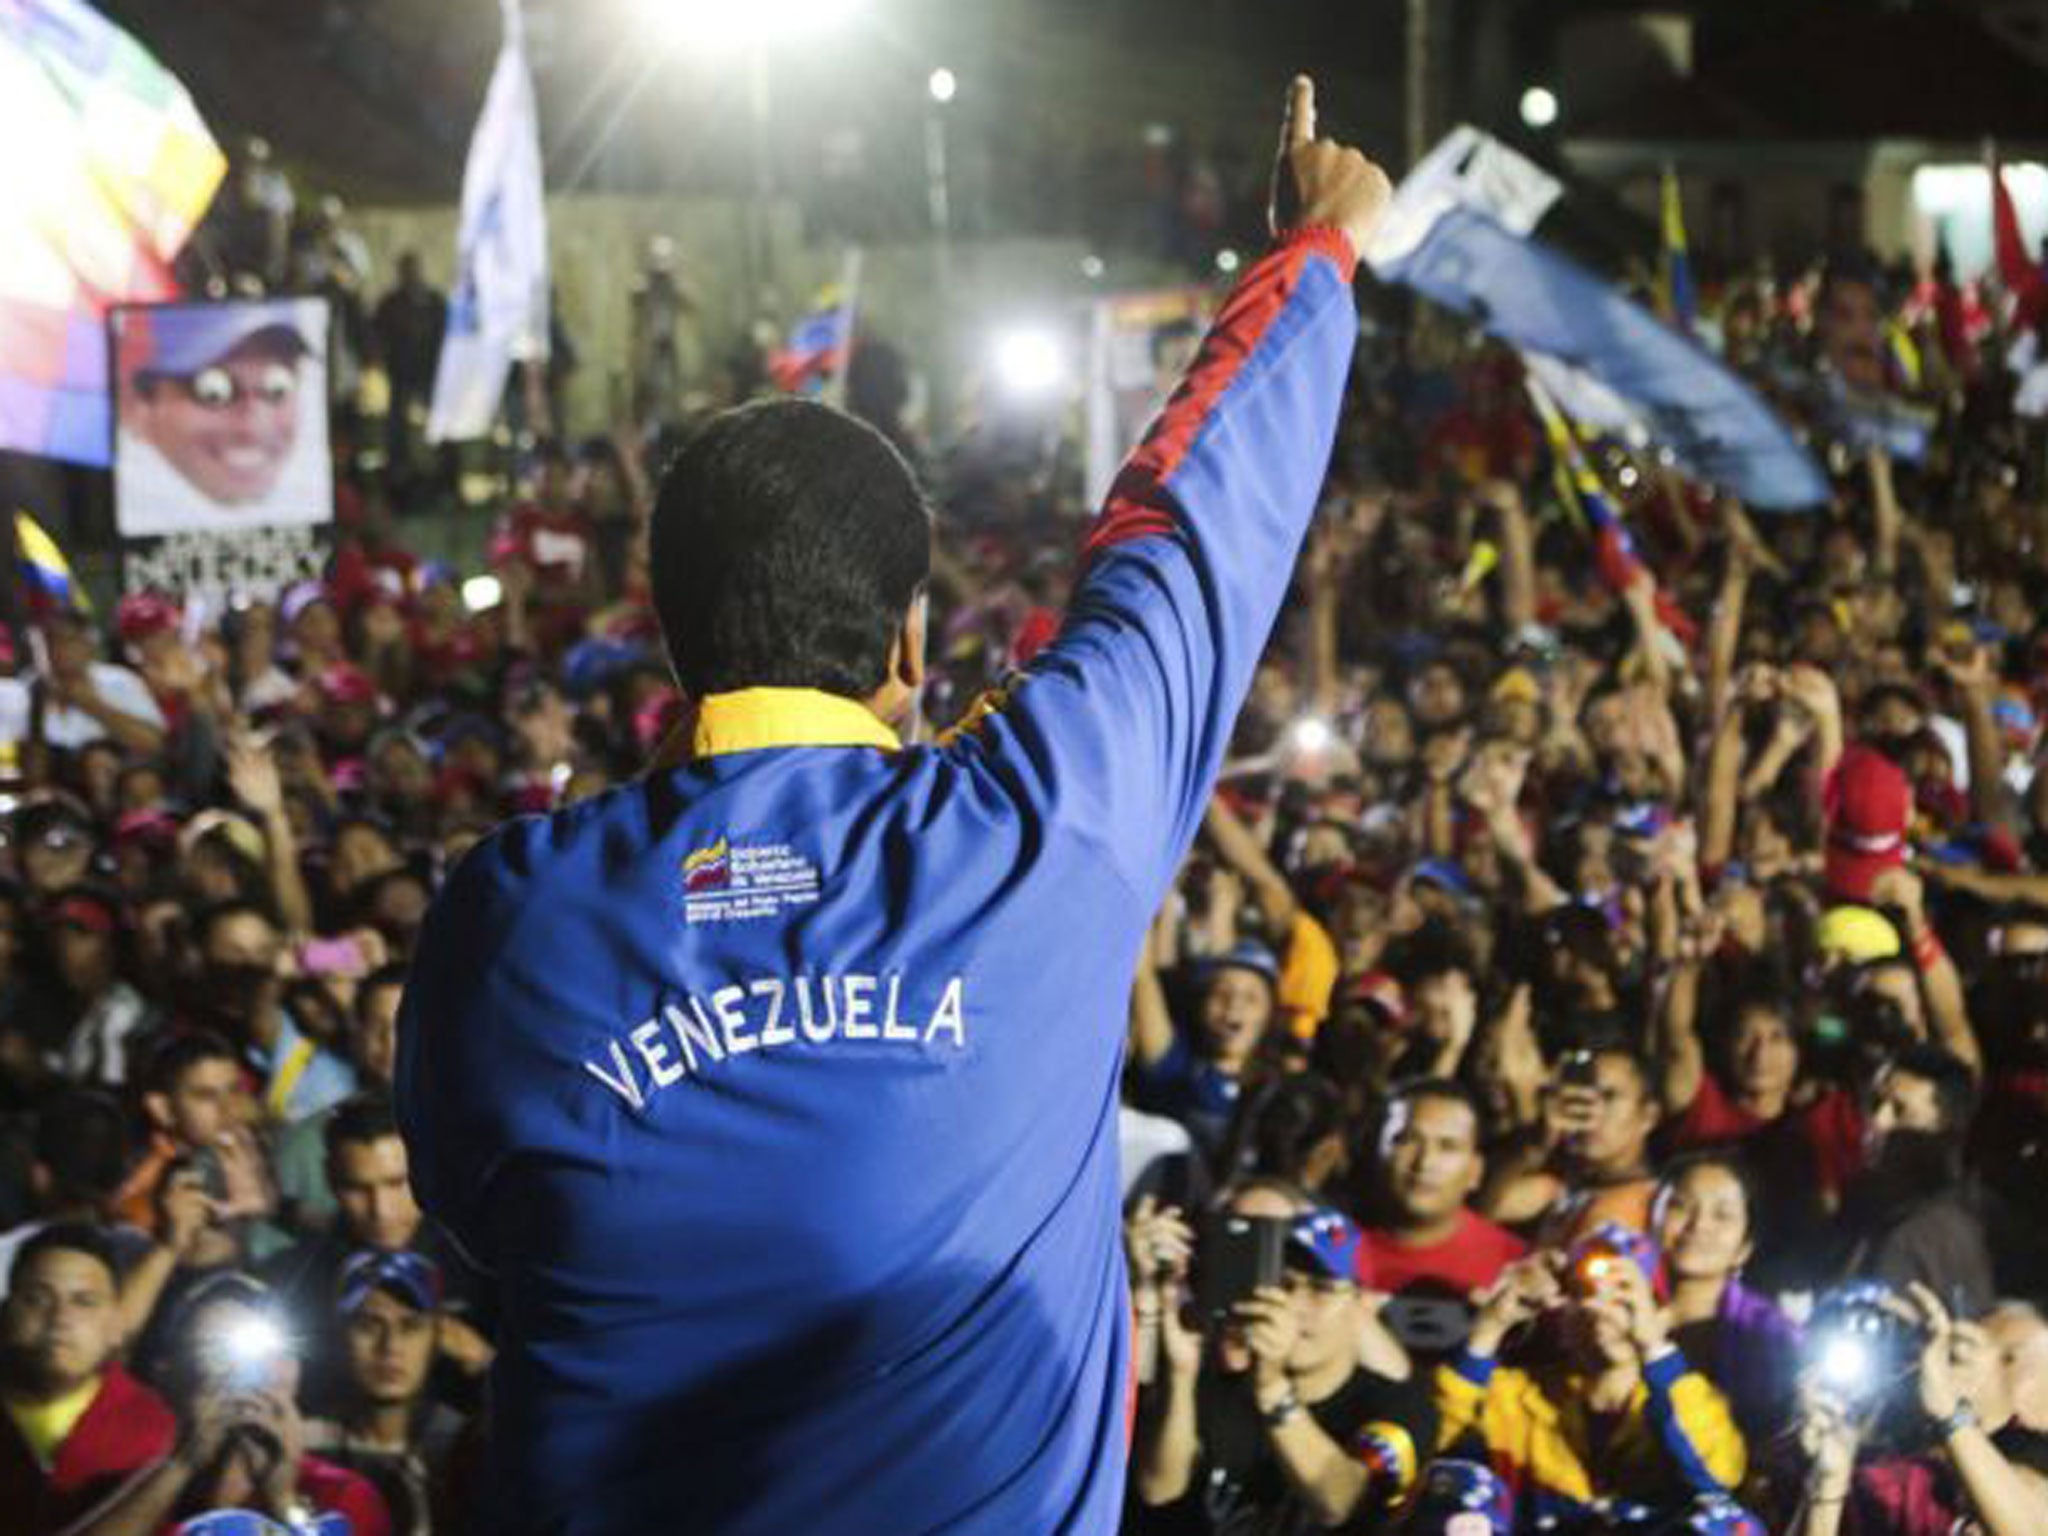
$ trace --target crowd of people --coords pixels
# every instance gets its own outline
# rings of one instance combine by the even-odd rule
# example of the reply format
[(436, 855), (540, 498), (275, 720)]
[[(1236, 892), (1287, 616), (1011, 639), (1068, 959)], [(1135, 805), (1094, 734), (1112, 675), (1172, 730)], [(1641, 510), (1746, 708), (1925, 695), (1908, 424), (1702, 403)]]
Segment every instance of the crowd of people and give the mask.
[[(2048, 1132), (2048, 776), (2036, 772), (2048, 695), (2048, 505), (2012, 413), (2007, 330), (1844, 261), (1799, 283), (1726, 294), (1725, 348), (1807, 426), (1834, 472), (1831, 506), (1767, 517), (1684, 481), (1656, 454), (1612, 449), (1603, 462), (1636, 550), (1617, 562), (1579, 518), (1509, 357), (1377, 295), (1386, 322), (1360, 355), (1319, 514), (1197, 842), (1129, 984), (1124, 1150), (1135, 1379), (1126, 1528), (1132, 1532), (1621, 1529), (2020, 1533), (2048, 1528), (2048, 1239), (2035, 1202)], [(414, 1201), (389, 1095), (408, 954), (445, 872), (503, 817), (553, 811), (640, 774), (690, 710), (661, 656), (647, 569), (649, 484), (668, 434), (641, 425), (577, 444), (539, 437), (488, 552), (500, 597), (472, 611), (457, 573), (406, 549), (407, 480), (371, 466), (344, 476), (326, 576), (202, 611), (174, 592), (132, 592), (107, 616), (47, 608), (21, 627), (0, 691), (0, 1285), (0, 1526), (83, 1536), (176, 1529), (224, 1509), (356, 1536), (463, 1530), (479, 1450), (499, 1300)], [(883, 428), (929, 461), (938, 486), (927, 726), (941, 733), (1055, 634), (1080, 522), (1042, 433), (924, 445), (893, 415)], [(1916, 463), (1837, 429), (1789, 377), (1860, 394), (1912, 391), (1933, 425)], [(427, 388), (439, 310), (412, 268), (373, 323), (408, 412)], [(258, 264), (287, 261), (283, 225), (256, 219)], [(1920, 341), (1910, 380), (1886, 330)]]

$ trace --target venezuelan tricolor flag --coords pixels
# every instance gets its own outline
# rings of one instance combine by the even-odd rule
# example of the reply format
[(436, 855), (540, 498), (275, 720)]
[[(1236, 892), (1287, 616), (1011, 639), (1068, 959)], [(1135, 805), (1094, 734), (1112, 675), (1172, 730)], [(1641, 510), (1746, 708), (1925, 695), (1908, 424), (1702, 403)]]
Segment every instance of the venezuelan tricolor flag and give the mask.
[(35, 617), (65, 608), (91, 612), (90, 598), (76, 578), (60, 546), (28, 511), (17, 510), (13, 516), (17, 567), (29, 613)]

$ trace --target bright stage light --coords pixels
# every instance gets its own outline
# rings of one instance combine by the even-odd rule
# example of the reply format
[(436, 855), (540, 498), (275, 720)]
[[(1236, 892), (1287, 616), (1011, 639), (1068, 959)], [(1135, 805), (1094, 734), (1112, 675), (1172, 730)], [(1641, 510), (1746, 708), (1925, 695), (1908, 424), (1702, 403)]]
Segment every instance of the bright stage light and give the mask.
[(462, 583), (461, 594), (465, 607), (472, 612), (482, 612), (495, 606), (500, 602), (502, 595), (501, 583), (496, 576), (486, 574), (468, 578)]
[(660, 33), (669, 46), (686, 53), (731, 51), (829, 32), (846, 22), (863, 7), (863, 0), (752, 0), (736, 4), (728, 0), (637, 0), (642, 24)]
[(1559, 102), (1553, 92), (1541, 86), (1532, 86), (1524, 92), (1520, 100), (1520, 114), (1523, 121), (1529, 128), (1539, 130), (1547, 128), (1555, 122), (1559, 113)]
[(1019, 398), (1041, 398), (1054, 392), (1066, 381), (1067, 363), (1064, 351), (1057, 337), (1041, 328), (1020, 327), (1001, 334), (996, 341), (994, 359), (996, 375), (1006, 393)]

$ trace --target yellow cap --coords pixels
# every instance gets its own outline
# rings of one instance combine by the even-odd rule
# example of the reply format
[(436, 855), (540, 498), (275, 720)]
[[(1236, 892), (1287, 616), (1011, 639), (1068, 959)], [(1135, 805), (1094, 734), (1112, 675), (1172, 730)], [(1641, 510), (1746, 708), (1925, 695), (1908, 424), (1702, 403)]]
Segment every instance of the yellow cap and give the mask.
[(1843, 905), (1832, 908), (1823, 915), (1818, 928), (1817, 943), (1826, 955), (1859, 964), (1897, 957), (1902, 951), (1902, 942), (1895, 926), (1879, 912), (1865, 906)]
[(1535, 704), (1541, 701), (1541, 689), (1529, 670), (1522, 667), (1512, 667), (1503, 672), (1494, 683), (1491, 692), (1492, 699), (1497, 702), (1517, 702)]

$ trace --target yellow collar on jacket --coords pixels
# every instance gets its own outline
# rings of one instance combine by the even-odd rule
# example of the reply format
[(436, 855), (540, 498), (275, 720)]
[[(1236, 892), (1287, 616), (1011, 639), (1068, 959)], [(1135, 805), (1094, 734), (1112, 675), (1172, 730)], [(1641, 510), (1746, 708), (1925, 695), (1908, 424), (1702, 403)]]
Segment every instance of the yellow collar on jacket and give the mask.
[(863, 704), (849, 698), (812, 689), (764, 687), (706, 696), (697, 708), (691, 742), (691, 756), (700, 757), (787, 747), (870, 747), (892, 751), (902, 747), (898, 735)]

